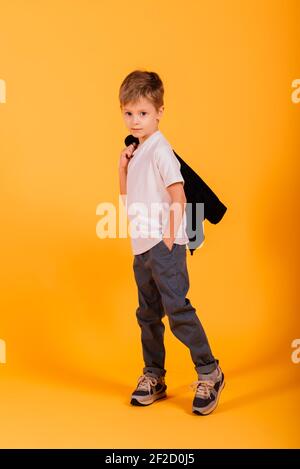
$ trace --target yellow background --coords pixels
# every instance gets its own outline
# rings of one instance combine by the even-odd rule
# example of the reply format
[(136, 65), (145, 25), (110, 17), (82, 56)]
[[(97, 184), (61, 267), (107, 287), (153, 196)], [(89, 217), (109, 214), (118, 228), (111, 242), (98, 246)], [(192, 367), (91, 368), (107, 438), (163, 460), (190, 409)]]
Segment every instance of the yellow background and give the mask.
[[(215, 2), (78, 0), (0, 1), (0, 77), (7, 85), (6, 103), (0, 104), (1, 206), (1, 301), (0, 338), (6, 341), (8, 363), (0, 365), (1, 408), (0, 447), (213, 448), (300, 447), (299, 418), (300, 365), (291, 362), (292, 341), (300, 336), (298, 278), (300, 221), (298, 216), (299, 130), (300, 105), (291, 101), (292, 81), (300, 77), (299, 44), (299, 1), (219, 0)], [(217, 411), (204, 419), (191, 413), (193, 394), (188, 385), (197, 378), (188, 349), (171, 334), (166, 317), (167, 381), (170, 398), (145, 408), (133, 408), (128, 401), (143, 367), (139, 327), (136, 321), (137, 293), (133, 275), (130, 239), (98, 239), (96, 232), (98, 203), (107, 202), (119, 203), (118, 161), (127, 133), (119, 110), (118, 91), (123, 78), (131, 71), (139, 68), (158, 72), (165, 84), (165, 112), (160, 128), (177, 153), (194, 168), (229, 208), (222, 221), (215, 226), (206, 221), (204, 247), (187, 256), (191, 287), (188, 295), (200, 318), (227, 380)]]

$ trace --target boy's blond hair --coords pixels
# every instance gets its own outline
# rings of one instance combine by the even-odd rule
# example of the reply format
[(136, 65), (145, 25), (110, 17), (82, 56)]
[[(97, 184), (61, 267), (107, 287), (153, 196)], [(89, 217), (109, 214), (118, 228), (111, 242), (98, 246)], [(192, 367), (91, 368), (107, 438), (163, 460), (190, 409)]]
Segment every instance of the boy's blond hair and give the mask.
[(139, 70), (135, 70), (125, 77), (121, 85), (119, 93), (120, 108), (130, 102), (135, 103), (141, 97), (149, 99), (157, 111), (164, 103), (163, 96), (164, 98), (164, 87), (162, 81), (157, 73), (153, 72)]

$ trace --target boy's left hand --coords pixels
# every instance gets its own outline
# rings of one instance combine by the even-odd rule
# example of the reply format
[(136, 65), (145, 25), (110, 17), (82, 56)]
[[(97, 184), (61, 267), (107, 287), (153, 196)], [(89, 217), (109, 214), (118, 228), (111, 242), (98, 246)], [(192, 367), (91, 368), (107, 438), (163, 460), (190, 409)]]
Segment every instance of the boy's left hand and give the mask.
[(163, 238), (163, 242), (166, 244), (167, 248), (171, 251), (174, 243), (174, 238)]

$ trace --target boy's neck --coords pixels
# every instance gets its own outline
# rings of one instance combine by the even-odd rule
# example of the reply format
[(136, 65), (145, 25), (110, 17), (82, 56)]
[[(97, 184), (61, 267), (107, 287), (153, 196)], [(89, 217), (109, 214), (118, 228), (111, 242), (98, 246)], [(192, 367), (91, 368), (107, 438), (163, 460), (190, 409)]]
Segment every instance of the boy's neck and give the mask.
[(159, 128), (156, 128), (152, 133), (144, 137), (139, 138), (139, 140), (140, 144), (144, 143), (152, 134), (159, 130)]

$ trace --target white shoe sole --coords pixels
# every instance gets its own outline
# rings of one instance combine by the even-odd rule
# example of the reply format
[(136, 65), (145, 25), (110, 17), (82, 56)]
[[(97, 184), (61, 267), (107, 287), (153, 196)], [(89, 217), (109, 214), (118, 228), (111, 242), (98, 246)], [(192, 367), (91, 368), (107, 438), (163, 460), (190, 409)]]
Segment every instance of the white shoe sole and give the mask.
[(149, 397), (150, 398), (143, 399), (143, 396), (132, 396), (130, 404), (131, 403), (132, 405), (141, 406), (146, 406), (151, 404), (157, 400), (159, 400), (167, 397), (166, 393), (164, 390), (162, 393), (158, 393)]

